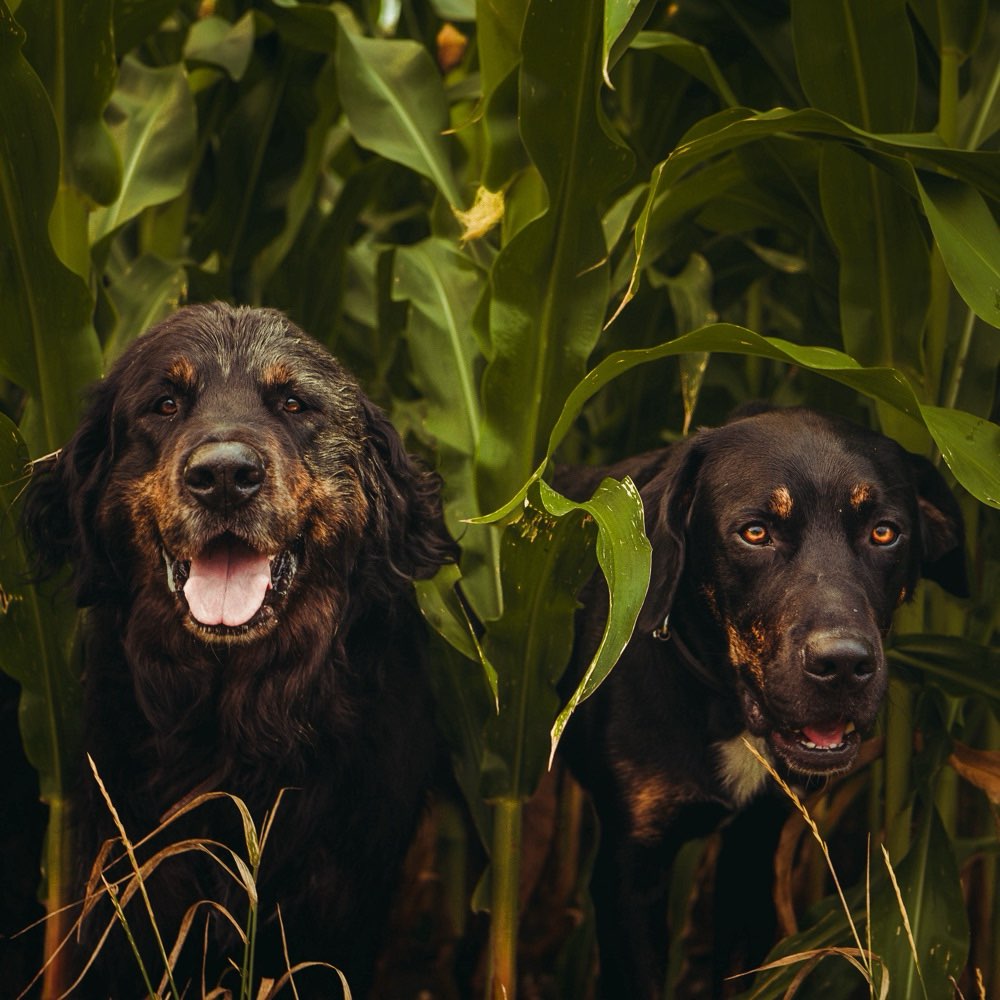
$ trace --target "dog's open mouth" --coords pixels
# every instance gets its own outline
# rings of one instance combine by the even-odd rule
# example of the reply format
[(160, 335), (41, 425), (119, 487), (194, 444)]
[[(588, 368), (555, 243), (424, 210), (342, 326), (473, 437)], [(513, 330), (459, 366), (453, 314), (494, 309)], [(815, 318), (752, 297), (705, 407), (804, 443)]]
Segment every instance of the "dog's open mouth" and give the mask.
[(830, 774), (847, 769), (854, 762), (860, 743), (860, 734), (852, 721), (836, 720), (807, 726), (799, 730), (782, 731), (773, 729), (766, 738), (778, 756), (794, 771), (806, 775)]
[(776, 759), (780, 761), (792, 772), (806, 776), (827, 776), (846, 771), (855, 762), (862, 740), (857, 721), (846, 717), (819, 717), (797, 728), (777, 718), (765, 708), (762, 699), (746, 684), (741, 692), (744, 719), (750, 732), (759, 737), (765, 738)]
[(299, 566), (298, 544), (294, 544), (274, 554), (261, 553), (234, 535), (226, 533), (213, 540), (189, 560), (176, 559), (164, 551), (168, 585), (172, 592), (182, 595), (194, 624), (202, 631), (223, 637), (244, 634), (273, 617), (277, 607), (286, 595)]

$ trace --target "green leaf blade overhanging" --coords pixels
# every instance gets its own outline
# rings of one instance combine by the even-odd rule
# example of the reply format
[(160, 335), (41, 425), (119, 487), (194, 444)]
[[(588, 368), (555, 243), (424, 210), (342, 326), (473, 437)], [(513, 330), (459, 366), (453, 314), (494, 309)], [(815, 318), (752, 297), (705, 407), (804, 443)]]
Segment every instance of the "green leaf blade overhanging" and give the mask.
[(560, 708), (555, 688), (572, 652), (576, 594), (595, 568), (593, 544), (594, 525), (583, 518), (581, 511), (564, 517), (553, 517), (541, 505), (525, 503), (518, 518), (505, 527), (501, 541), (501, 577), (504, 582), (504, 614), (489, 625), (483, 640), (483, 654), (497, 672), (499, 712), (487, 722), (481, 784), (482, 797), (489, 801), (527, 800), (534, 791), (549, 759), (549, 729)]
[(709, 50), (704, 47), (678, 35), (667, 32), (655, 31), (640, 32), (632, 43), (632, 48), (641, 51), (651, 51), (677, 66), (707, 86), (728, 106), (737, 107), (739, 102)]
[(523, 487), (498, 509), (475, 520), (490, 523), (509, 517), (523, 501), (529, 486), (540, 478), (546, 464), (587, 401), (611, 381), (640, 364), (686, 353), (703, 351), (749, 355), (801, 366), (847, 385), (865, 395), (886, 403), (927, 427), (959, 482), (971, 493), (989, 506), (1000, 507), (1000, 470), (996, 462), (1000, 426), (964, 412), (922, 405), (904, 376), (891, 367), (864, 368), (845, 353), (826, 347), (803, 347), (778, 338), (766, 337), (734, 325), (720, 322), (651, 348), (620, 351), (604, 359), (573, 389), (552, 432), (547, 451)]
[(923, 207), (952, 282), (966, 303), (980, 319), (1000, 329), (1000, 229), (986, 202), (973, 186), (941, 176), (916, 174), (916, 183)]
[(897, 178), (899, 158), (905, 158), (915, 164), (945, 171), (973, 185), (984, 195), (1000, 200), (1000, 153), (990, 150), (962, 150), (945, 147), (935, 133), (905, 134), (876, 134), (852, 125), (826, 112), (812, 108), (793, 110), (781, 107), (762, 112), (741, 108), (730, 108), (700, 121), (685, 134), (669, 157), (652, 168), (645, 205), (635, 229), (636, 259), (629, 286), (618, 309), (619, 314), (636, 293), (640, 274), (650, 261), (645, 249), (654, 205), (667, 190), (689, 171), (709, 159), (751, 142), (780, 135), (791, 135), (860, 145), (871, 159)]
[(550, 514), (564, 516), (576, 510), (583, 510), (594, 519), (598, 527), (597, 558), (608, 588), (608, 616), (599, 645), (574, 692), (554, 722), (551, 731), (550, 766), (565, 727), (578, 705), (595, 692), (617, 662), (631, 637), (648, 588), (651, 572), (651, 546), (645, 534), (642, 500), (634, 484), (627, 478), (621, 482), (611, 479), (603, 481), (589, 501), (575, 503), (558, 494), (544, 483), (540, 483), (540, 500)]
[[(523, 34), (520, 79), (520, 124), (523, 142), (543, 181), (548, 195), (547, 210), (522, 228), (501, 251), (492, 269), (489, 320), (492, 355), (483, 379), (483, 425), (478, 458), (480, 499), (485, 508), (497, 504), (524, 480), (536, 462), (563, 400), (585, 369), (586, 361), (600, 334), (609, 288), (608, 266), (599, 210), (630, 170), (631, 154), (610, 136), (598, 105), (598, 67), (601, 41), (600, 4), (588, 3), (570, 20), (554, 5), (538, 1), (529, 6)], [(553, 105), (565, 112), (552, 116)]]

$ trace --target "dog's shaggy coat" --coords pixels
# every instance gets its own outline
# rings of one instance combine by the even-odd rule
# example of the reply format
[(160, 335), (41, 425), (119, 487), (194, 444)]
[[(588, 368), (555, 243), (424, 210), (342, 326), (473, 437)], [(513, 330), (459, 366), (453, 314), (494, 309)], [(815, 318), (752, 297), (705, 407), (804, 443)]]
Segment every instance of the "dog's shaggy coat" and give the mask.
[[(857, 758), (861, 735), (876, 719), (888, 682), (882, 642), (896, 608), (911, 596), (921, 574), (960, 596), (966, 592), (963, 522), (959, 506), (934, 466), (878, 433), (804, 409), (757, 412), (750, 408), (722, 427), (700, 431), (683, 443), (623, 461), (610, 469), (564, 469), (557, 483), (572, 497), (587, 497), (604, 475), (630, 475), (641, 491), (653, 553), (651, 584), (634, 634), (609, 680), (572, 717), (563, 746), (574, 772), (591, 792), (601, 820), (602, 837), (593, 877), (604, 996), (638, 1000), (660, 996), (666, 965), (666, 918), (671, 864), (684, 841), (711, 831), (720, 820), (748, 806), (769, 784), (766, 771), (746, 748), (746, 739), (791, 780), (820, 779), (849, 769)], [(607, 612), (607, 590), (597, 579), (585, 589), (571, 679), (577, 677), (597, 646)], [(755, 912), (753, 934), (767, 947), (767, 919)], [(744, 853), (740, 865), (764, 870)]]
[[(285, 791), (260, 865), (260, 972), (279, 977), (284, 967), (277, 915), (279, 905), (291, 962), (332, 962), (346, 973), (356, 996), (367, 988), (398, 871), (419, 814), (436, 747), (421, 659), (422, 624), (413, 601), (411, 581), (430, 576), (456, 553), (442, 525), (436, 478), (409, 459), (394, 428), (329, 353), (277, 312), (215, 305), (182, 308), (132, 344), (93, 392), (78, 431), (57, 458), (37, 467), (25, 510), (27, 529), (44, 572), (69, 563), (78, 604), (86, 608), (84, 742), (133, 841), (151, 832), (169, 810), (205, 792), (225, 791), (243, 798), (257, 824)], [(247, 894), (201, 851), (187, 851), (162, 864), (149, 879), (154, 908), (169, 948), (191, 905), (211, 899), (243, 921)], [(237, 933), (227, 920), (203, 906), (178, 965), (178, 987), (200, 992), (206, 940), (208, 987), (241, 955)], [(82, 772), (72, 811), (83, 875), (115, 828), (93, 779)], [(144, 851), (143, 857), (179, 837), (210, 837), (242, 850), (243, 829), (233, 806), (219, 799), (192, 811)], [(113, 933), (86, 982), (92, 994), (125, 998), (142, 991), (122, 935)], [(87, 916), (83, 950), (92, 947), (111, 917), (106, 905)], [(337, 979), (329, 973), (312, 981), (316, 995), (335, 996)], [(150, 944), (137, 899), (128, 908), (145, 950)], [(153, 959), (154, 986), (163, 967)]]

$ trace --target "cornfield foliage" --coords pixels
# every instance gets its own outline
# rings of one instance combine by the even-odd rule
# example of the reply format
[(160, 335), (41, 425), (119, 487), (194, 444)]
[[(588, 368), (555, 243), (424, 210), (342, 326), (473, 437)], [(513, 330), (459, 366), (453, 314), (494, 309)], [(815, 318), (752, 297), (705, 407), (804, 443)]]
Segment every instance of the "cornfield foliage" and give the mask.
[[(75, 615), (55, 587), (30, 587), (15, 518), (29, 459), (57, 450), (75, 427), (82, 391), (132, 339), (182, 301), (225, 300), (278, 307), (334, 350), (443, 474), (448, 524), (463, 546), (461, 568), (420, 587), (420, 603), (440, 637), (432, 678), (460, 784), (492, 868), (475, 901), (491, 909), (492, 988), (514, 994), (523, 808), (540, 783), (569, 712), (605, 677), (630, 634), (649, 577), (639, 498), (631, 484), (609, 482), (585, 505), (567, 502), (545, 482), (550, 460), (605, 462), (679, 437), (749, 399), (816, 406), (873, 425), (938, 462), (954, 482), (967, 518), (973, 598), (960, 603), (929, 584), (900, 612), (890, 645), (891, 689), (872, 764), (813, 802), (825, 838), (872, 851), (872, 879), (834, 897), (819, 857), (783, 857), (791, 919), (766, 971), (742, 983), (755, 997), (782, 997), (803, 968), (777, 959), (853, 945), (845, 910), (863, 925), (898, 997), (990, 996), (1000, 990), (997, 804), (1000, 800), (1000, 432), (997, 395), (1000, 352), (1000, 8), (986, 0), (483, 0), (351, 0), (0, 0), (0, 667), (20, 684), (19, 735), (49, 811), (44, 893), (50, 914), (67, 902), (66, 795), (79, 750)], [(613, 610), (599, 654), (575, 699), (561, 705), (555, 689), (569, 653), (576, 591), (598, 564), (610, 583)], [(556, 995), (584, 996), (593, 963), (586, 921), (565, 936), (545, 975)], [(860, 981), (847, 962), (825, 960), (797, 985), (798, 995), (848, 996)], [(699, 855), (689, 851), (674, 877), (678, 895), (694, 881)], [(457, 582), (485, 631), (474, 637), (455, 591)], [(578, 906), (586, 880), (583, 872), (559, 875)], [(457, 875), (445, 888), (465, 906), (471, 894)], [(850, 807), (862, 820), (841, 836), (837, 821)], [(880, 857), (886, 844), (895, 885)]]

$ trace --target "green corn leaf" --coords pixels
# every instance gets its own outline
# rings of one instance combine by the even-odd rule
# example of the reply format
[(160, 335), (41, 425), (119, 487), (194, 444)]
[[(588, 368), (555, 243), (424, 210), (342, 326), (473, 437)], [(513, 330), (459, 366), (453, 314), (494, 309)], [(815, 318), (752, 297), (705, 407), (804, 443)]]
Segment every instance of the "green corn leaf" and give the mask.
[(64, 266), (53, 249), (47, 224), (58, 186), (59, 144), (50, 103), (39, 80), (20, 52), (23, 33), (0, 0), (0, 125), (0, 298), (5, 304), (5, 331), (0, 347), (0, 373), (32, 394), (39, 408), (28, 445), (36, 455), (56, 449), (68, 439), (77, 421), (81, 387), (98, 376), (101, 369), (100, 348), (90, 321), (91, 307), (90, 294), (83, 281)]
[(426, 49), (416, 42), (404, 39), (394, 40), (365, 38), (357, 34), (346, 15), (341, 21), (337, 53), (338, 89), (355, 138), (361, 145), (430, 179), (453, 208), (464, 208), (468, 203), (456, 180), (450, 162), (451, 141), (443, 134), (449, 126), (448, 109), (440, 76)]
[(930, 272), (929, 249), (923, 234), (916, 202), (882, 171), (845, 145), (827, 144), (820, 153), (820, 187), (822, 210), (840, 260), (839, 277), (840, 318), (845, 351), (864, 365), (896, 365), (919, 377), (923, 367), (919, 350), (930, 301)]
[[(960, 975), (968, 949), (968, 926), (957, 867), (951, 844), (934, 810), (926, 814), (915, 842), (904, 858), (889, 871), (884, 861), (872, 861), (870, 897), (867, 901), (864, 881), (846, 894), (850, 916), (863, 942), (870, 923), (876, 990), (887, 974), (890, 986), (889, 997), (947, 997), (952, 991), (950, 977)], [(835, 897), (826, 899), (814, 914), (811, 925), (781, 941), (768, 957), (766, 965), (783, 959), (791, 963), (757, 975), (751, 996), (756, 1000), (781, 1000), (805, 963), (792, 961), (795, 956), (852, 946), (854, 939), (848, 927), (846, 914)], [(855, 996), (863, 980), (844, 960), (831, 954), (813, 970), (802, 985), (802, 995), (840, 997)], [(902, 915), (904, 909), (916, 949), (916, 963)]]
[[(597, 101), (601, 30), (599, 4), (583, 4), (570, 19), (554, 4), (535, 2), (529, 8), (523, 35), (520, 86), (520, 126), (524, 144), (546, 188), (547, 211), (522, 227), (500, 252), (492, 269), (489, 320), (492, 354), (482, 382), (483, 422), (478, 455), (480, 500), (485, 507), (494, 506), (524, 480), (539, 456), (564, 399), (582, 372), (600, 333), (608, 294), (608, 267), (599, 211), (628, 173), (632, 156), (610, 136)], [(520, 188), (507, 202), (516, 213)], [(553, 117), (551, 107), (563, 108), (563, 113)]]
[(594, 524), (579, 511), (563, 517), (550, 515), (538, 500), (523, 505), (519, 518), (504, 529), (501, 544), (501, 577), (504, 583), (504, 614), (489, 626), (483, 640), (483, 653), (497, 671), (499, 711), (486, 725), (481, 794), (487, 801), (527, 799), (534, 791), (549, 757), (549, 729), (560, 708), (555, 686), (568, 663), (572, 647), (576, 594), (594, 570)]
[(799, 346), (778, 338), (763, 337), (742, 327), (723, 323), (706, 327), (652, 348), (616, 352), (603, 360), (573, 389), (551, 434), (547, 451), (525, 484), (507, 502), (493, 512), (472, 521), (491, 524), (508, 518), (520, 506), (530, 485), (540, 478), (548, 461), (587, 401), (597, 392), (615, 378), (640, 364), (686, 353), (703, 351), (729, 353), (767, 358), (803, 367), (842, 383), (871, 398), (879, 400), (927, 427), (959, 482), (978, 499), (991, 506), (1000, 507), (1000, 471), (995, 460), (1000, 442), (1000, 426), (961, 411), (922, 405), (902, 373), (888, 367), (864, 368), (845, 353), (828, 348)]
[(51, 100), (63, 152), (62, 171), (64, 183), (76, 188), (98, 204), (108, 204), (115, 198), (121, 178), (121, 166), (116, 149), (103, 118), (104, 111), (115, 84), (116, 64), (112, 33), (112, 0), (40, 0), (18, 7), (19, 20), (27, 33), (25, 54), (43, 82)]
[(649, 31), (639, 33), (632, 43), (632, 48), (641, 51), (651, 51), (674, 64), (707, 86), (729, 107), (737, 107), (739, 102), (713, 57), (708, 49), (689, 40), (668, 32)]
[(220, 17), (212, 16), (201, 18), (192, 25), (185, 43), (184, 56), (187, 60), (212, 65), (224, 70), (231, 79), (237, 81), (242, 78), (250, 61), (255, 36), (253, 15), (249, 12), (233, 24)]
[(550, 766), (562, 734), (572, 713), (580, 703), (596, 691), (618, 660), (631, 637), (648, 588), (651, 570), (651, 546), (645, 534), (642, 500), (634, 484), (627, 478), (620, 483), (610, 478), (602, 482), (589, 501), (575, 503), (558, 494), (543, 482), (539, 484), (541, 502), (549, 513), (561, 517), (581, 509), (592, 517), (598, 526), (597, 555), (599, 565), (607, 583), (609, 597), (608, 618), (599, 646), (572, 696), (559, 714), (551, 730)]
[(113, 94), (110, 109), (114, 124), (112, 134), (121, 152), (124, 168), (121, 188), (113, 204), (92, 213), (90, 221), (90, 241), (96, 245), (148, 207), (168, 201), (185, 191), (194, 155), (197, 129), (195, 105), (183, 68), (179, 65), (151, 69), (130, 55), (122, 63), (118, 87)]
[(893, 636), (886, 652), (890, 662), (919, 672), (926, 683), (936, 684), (948, 694), (958, 698), (977, 697), (985, 699), (992, 705), (994, 712), (1000, 713), (1000, 648), (993, 646), (982, 646), (961, 637), (951, 636), (915, 634)]
[(77, 614), (56, 586), (34, 587), (28, 583), (29, 565), (18, 531), (18, 506), (30, 475), (27, 449), (15, 426), (0, 414), (0, 668), (20, 683), (19, 724), (25, 755), (38, 772), (41, 798), (49, 806), (49, 830), (45, 855), (46, 903), (51, 920), (61, 921), (56, 915), (71, 902), (71, 873), (75, 864), (70, 854), (67, 798), (80, 747), (81, 695), (79, 680), (71, 666)]
[(645, 204), (635, 230), (636, 257), (629, 286), (615, 315), (619, 314), (636, 293), (640, 274), (652, 258), (646, 244), (651, 231), (652, 213), (663, 192), (669, 191), (691, 170), (711, 158), (757, 140), (784, 135), (793, 135), (819, 140), (859, 144), (871, 160), (896, 178), (899, 174), (900, 159), (904, 157), (917, 166), (928, 166), (951, 173), (973, 185), (985, 195), (1000, 200), (1000, 153), (993, 151), (968, 151), (945, 147), (935, 134), (877, 134), (865, 131), (823, 111), (811, 108), (798, 111), (780, 108), (757, 112), (742, 108), (731, 108), (703, 119), (688, 131), (668, 158), (653, 168)]
[(479, 357), (471, 320), (487, 279), (478, 267), (447, 240), (432, 238), (395, 251), (393, 298), (412, 304), (405, 333), (413, 367), (412, 378), (420, 392), (423, 430), (439, 457), (448, 525), (454, 536), (462, 538), (464, 590), (480, 618), (486, 621), (499, 616), (501, 596), (498, 575), (498, 536), (494, 528), (464, 524), (465, 519), (480, 512), (474, 475), (474, 462), (482, 422), (477, 377)]
[(965, 302), (982, 320), (1000, 329), (1000, 228), (982, 195), (971, 185), (942, 176), (915, 174), (917, 188), (927, 217), (951, 279)]
[(811, 104), (870, 132), (904, 132), (911, 129), (916, 97), (917, 66), (914, 41), (905, 0), (882, 0), (878, 4), (866, 0), (794, 0), (791, 6), (794, 43), (799, 78)]

